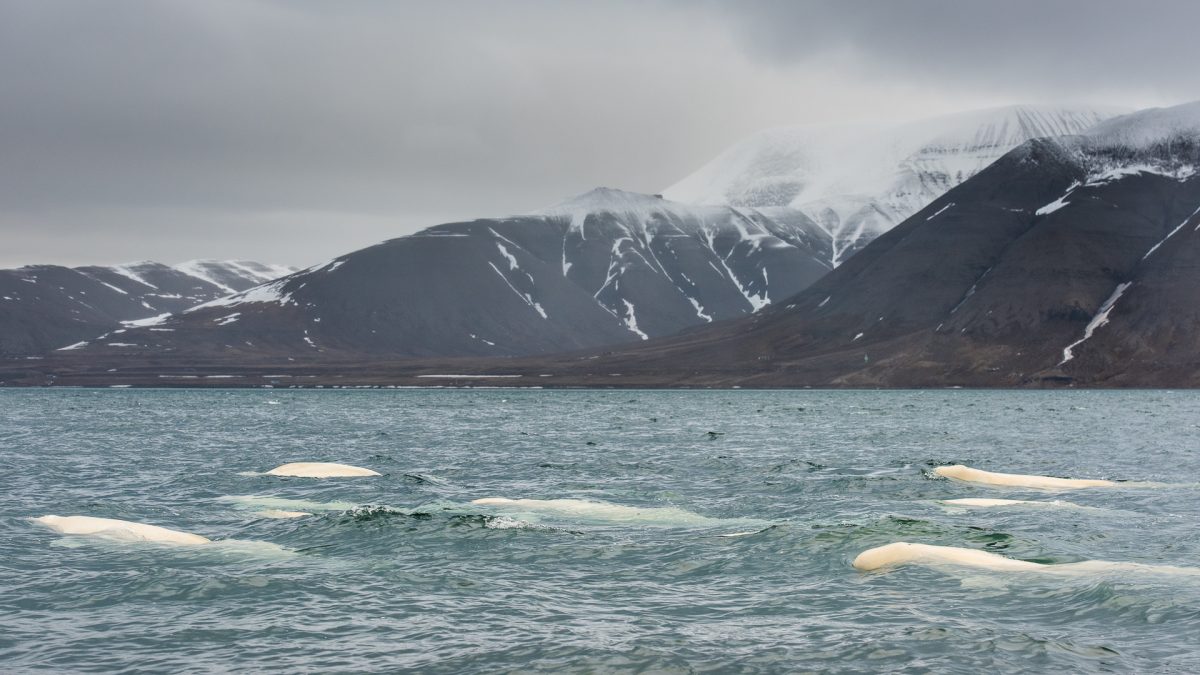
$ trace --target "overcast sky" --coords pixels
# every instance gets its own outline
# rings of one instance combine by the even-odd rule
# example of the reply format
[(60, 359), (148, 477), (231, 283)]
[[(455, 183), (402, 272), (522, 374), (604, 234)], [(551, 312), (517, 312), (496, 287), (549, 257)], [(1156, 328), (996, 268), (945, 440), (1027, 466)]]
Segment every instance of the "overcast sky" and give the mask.
[(1194, 47), (1200, 4), (1194, 0), (866, 0), (723, 2), (513, 0), (480, 2), (364, 0), (0, 0), (0, 265), (113, 263), (139, 259), (244, 258), (303, 265), (444, 221), (527, 212), (600, 185), (650, 192), (662, 190), (747, 134), (772, 126), (854, 120), (901, 120), (1010, 103), (1092, 103), (1144, 108), (1200, 99)]

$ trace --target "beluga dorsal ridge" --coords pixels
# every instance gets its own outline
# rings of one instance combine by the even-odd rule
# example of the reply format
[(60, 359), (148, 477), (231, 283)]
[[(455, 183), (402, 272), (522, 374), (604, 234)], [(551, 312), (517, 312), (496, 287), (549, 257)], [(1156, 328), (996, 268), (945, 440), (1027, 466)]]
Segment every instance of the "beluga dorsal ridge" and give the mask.
[(851, 564), (860, 571), (873, 571), (883, 568), (912, 563), (944, 563), (1006, 571), (1029, 571), (1043, 566), (1030, 562), (1011, 559), (994, 553), (972, 549), (902, 542), (897, 542), (862, 551)]
[(203, 536), (147, 524), (116, 519), (86, 516), (69, 516), (45, 515), (31, 520), (64, 535), (87, 535), (127, 541), (140, 541), (181, 545), (200, 545), (212, 542)]
[(1114, 481), (1099, 479), (1072, 479), (1043, 476), (989, 472), (959, 464), (938, 467), (932, 472), (936, 475), (962, 481), (997, 486), (1042, 489), (1074, 489), (1098, 487), (1110, 487), (1116, 485)]
[(862, 551), (852, 562), (853, 567), (861, 571), (873, 571), (906, 564), (945, 565), (975, 568), (1004, 572), (1033, 572), (1067, 574), (1097, 574), (1113, 572), (1140, 572), (1196, 576), (1200, 574), (1200, 568), (1195, 568), (1095, 560), (1055, 564), (1043, 564), (1009, 558), (995, 553), (975, 549), (904, 542), (896, 542)]
[(1059, 500), (1041, 501), (991, 498), (956, 498), (952, 499), (938, 500), (942, 504), (948, 506), (985, 508), (1015, 506), (1064, 506), (1069, 507), (1077, 505)]
[(675, 507), (634, 507), (598, 501), (575, 499), (515, 499), (499, 497), (488, 497), (472, 500), (471, 504), (510, 511), (534, 513), (557, 517), (574, 518), (622, 523), (675, 527), (708, 526), (728, 521), (708, 517)]
[(267, 472), (268, 475), (292, 477), (313, 478), (352, 477), (381, 476), (381, 474), (372, 470), (360, 467), (336, 463), (314, 462), (295, 462), (281, 465)]

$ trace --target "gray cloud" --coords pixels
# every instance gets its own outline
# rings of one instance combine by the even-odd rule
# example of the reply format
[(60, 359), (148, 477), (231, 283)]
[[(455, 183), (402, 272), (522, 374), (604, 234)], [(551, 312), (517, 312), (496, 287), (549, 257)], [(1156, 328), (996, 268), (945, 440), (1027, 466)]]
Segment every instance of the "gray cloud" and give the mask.
[(1087, 100), (1137, 106), (1200, 98), (1190, 67), (1187, 30), (1200, 18), (1193, 3), (1150, 3), (1127, 9), (1123, 3), (779, 2), (741, 3), (512, 1), (435, 3), (244, 0), (0, 0), (0, 235), (5, 243), (0, 264), (113, 262), (136, 258), (247, 257), (303, 265), (445, 220), (528, 211), (601, 184), (653, 192), (675, 181), (737, 139), (766, 126), (857, 118), (914, 117), (1021, 100)]
[(983, 89), (1007, 95), (1091, 99), (1099, 93), (1176, 101), (1200, 96), (1200, 84), (1186, 51), (1200, 22), (1200, 5), (1192, 0), (1008, 0), (997, 2), (950, 0), (904, 0), (873, 2), (826, 0), (747, 0), (716, 3), (747, 52), (762, 62), (783, 65), (800, 63), (824, 53), (838, 53), (858, 76), (903, 77), (906, 81)]

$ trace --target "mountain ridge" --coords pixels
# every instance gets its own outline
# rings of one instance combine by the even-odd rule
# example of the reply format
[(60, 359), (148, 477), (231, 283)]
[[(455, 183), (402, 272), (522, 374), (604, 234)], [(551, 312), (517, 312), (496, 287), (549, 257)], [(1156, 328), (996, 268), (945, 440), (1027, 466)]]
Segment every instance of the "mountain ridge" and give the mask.
[(1118, 108), (1017, 105), (958, 113), (899, 124), (880, 125), (848, 124), (807, 127), (781, 127), (761, 132), (741, 141), (662, 193), (680, 202), (794, 209), (806, 215), (828, 232), (833, 242), (831, 262), (835, 267), (869, 242), (1021, 143), (1034, 138), (1075, 135), (1117, 114)]
[(124, 322), (135, 322), (155, 316), (176, 312), (231, 292), (247, 289), (291, 268), (248, 261), (197, 260), (170, 266), (151, 261), (141, 261), (108, 266), (94, 265), (71, 268), (57, 265), (30, 265), (18, 268), (0, 270), (0, 354), (15, 356), (37, 356), (100, 334), (122, 329)]
[(261, 354), (311, 351), (416, 357), (451, 356), (517, 356), (600, 346), (670, 334), (691, 326), (759, 311), (775, 294), (791, 295), (829, 271), (820, 251), (827, 243), (815, 225), (801, 221), (780, 222), (753, 209), (693, 206), (610, 188), (599, 188), (527, 215), (442, 224), (345, 255), (260, 286), (201, 304), (121, 336), (118, 343), (158, 352), (204, 353), (232, 349)]

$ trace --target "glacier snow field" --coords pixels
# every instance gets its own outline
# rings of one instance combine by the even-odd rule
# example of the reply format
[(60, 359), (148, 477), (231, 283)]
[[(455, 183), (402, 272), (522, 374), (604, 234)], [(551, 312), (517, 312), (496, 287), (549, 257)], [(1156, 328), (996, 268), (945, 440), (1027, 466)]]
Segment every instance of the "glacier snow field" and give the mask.
[[(405, 390), (388, 391), (0, 389), (0, 672), (28, 672), (765, 672), (1200, 672), (1200, 576), (1141, 572), (1144, 568), (1200, 568), (1200, 393), (1161, 391), (653, 391)], [(1048, 574), (943, 564), (905, 564), (862, 573), (850, 564), (864, 550), (900, 541), (972, 549), (1045, 565), (1100, 560), (1134, 565), (1081, 567), (1089, 573)], [(933, 468), (954, 463), (995, 472), (1116, 480), (1116, 486), (1058, 492), (973, 484), (937, 477)], [(185, 545), (139, 537), (137, 526), (79, 535), (32, 520), (48, 515), (117, 519), (199, 536)], [(270, 469), (292, 462), (330, 462), (371, 469), (380, 476), (305, 478), (268, 475)]]

